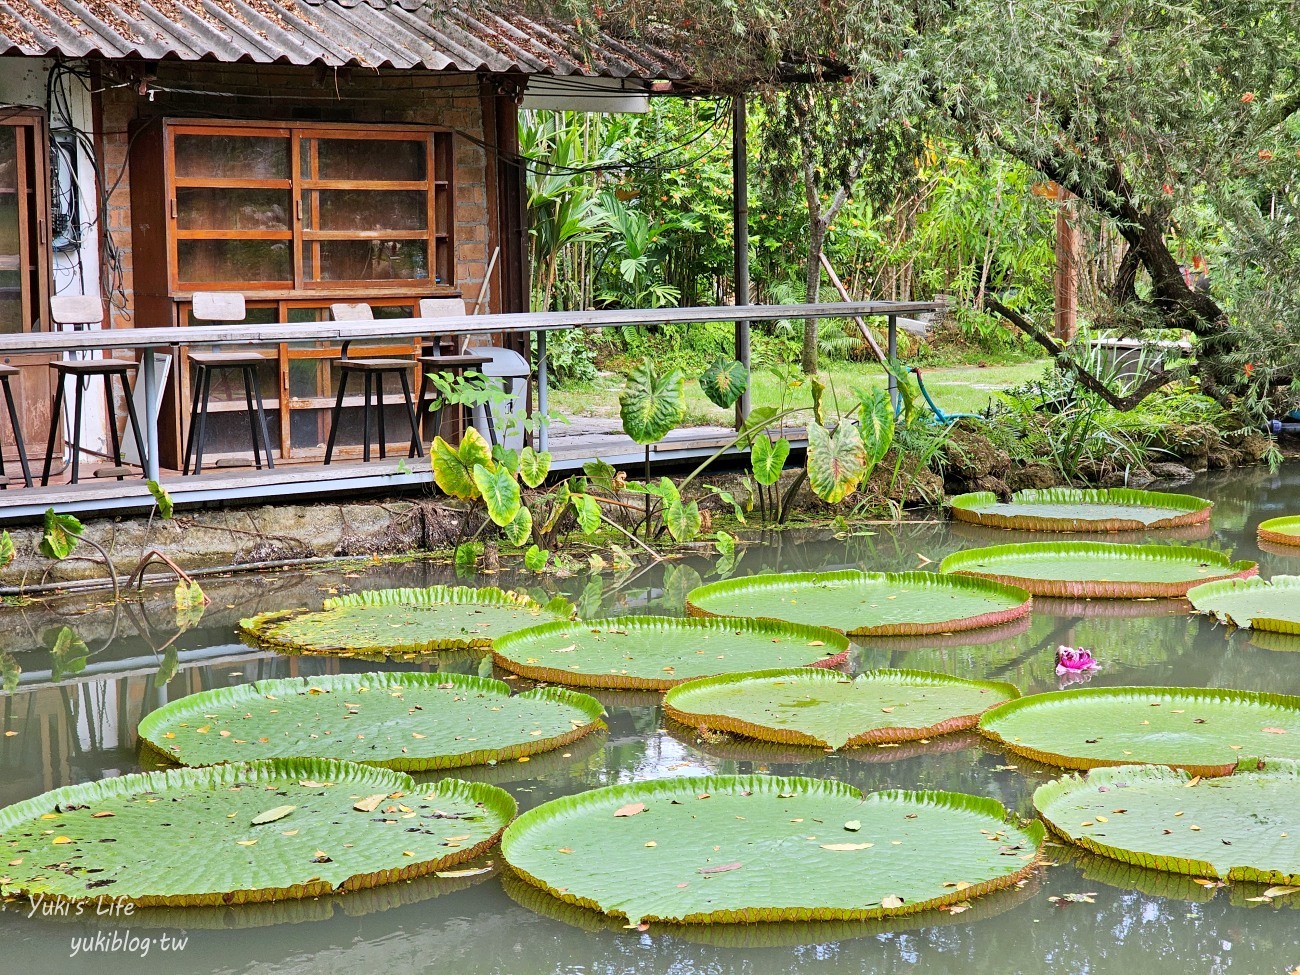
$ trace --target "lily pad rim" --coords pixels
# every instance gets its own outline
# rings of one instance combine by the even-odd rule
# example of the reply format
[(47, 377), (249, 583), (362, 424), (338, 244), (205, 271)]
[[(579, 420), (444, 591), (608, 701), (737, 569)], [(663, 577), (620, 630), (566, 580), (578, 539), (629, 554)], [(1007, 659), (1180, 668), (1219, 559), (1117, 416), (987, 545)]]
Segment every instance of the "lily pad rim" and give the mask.
[(1226, 622), (1242, 628), (1294, 635), (1300, 634), (1300, 622), (1265, 616), (1251, 617), (1240, 623), (1231, 613), (1215, 609), (1212, 605), (1198, 605), (1198, 601), (1212, 600), (1219, 596), (1254, 590), (1277, 591), (1295, 591), (1300, 598), (1300, 575), (1276, 575), (1267, 580), (1260, 578), (1215, 580), (1190, 589), (1186, 597), (1198, 612), (1214, 616), (1221, 622)]
[[(1280, 516), (1268, 519), (1260, 523), (1257, 528), (1257, 538), (1275, 544), (1296, 548), (1300, 548), (1300, 514)], [(1294, 531), (1287, 530), (1294, 528)]]
[(1126, 488), (1088, 488), (1055, 487), (1021, 490), (1012, 495), (1011, 503), (1025, 505), (1107, 505), (1119, 507), (1140, 507), (1172, 510), (1180, 513), (1150, 522), (1120, 516), (1070, 517), (1048, 514), (1011, 514), (981, 510), (1002, 503), (993, 492), (972, 492), (955, 496), (949, 501), (952, 517), (957, 520), (986, 526), (1031, 531), (1141, 531), (1201, 524), (1209, 520), (1215, 502), (1191, 495)]

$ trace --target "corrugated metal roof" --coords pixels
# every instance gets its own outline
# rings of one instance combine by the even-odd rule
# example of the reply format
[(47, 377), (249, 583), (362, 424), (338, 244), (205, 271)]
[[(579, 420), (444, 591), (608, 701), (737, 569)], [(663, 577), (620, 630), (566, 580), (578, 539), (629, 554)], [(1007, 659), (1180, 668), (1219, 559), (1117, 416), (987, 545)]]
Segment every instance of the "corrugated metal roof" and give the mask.
[(644, 45), (633, 45), (602, 33), (588, 39), (569, 25), (480, 9), (473, 13), (433, 0), (129, 0), (0, 0), (0, 49), (1, 53), (43, 56), (201, 60), (224, 62), (284, 63), (448, 71), (681, 79), (685, 73), (679, 60), (664, 52)]

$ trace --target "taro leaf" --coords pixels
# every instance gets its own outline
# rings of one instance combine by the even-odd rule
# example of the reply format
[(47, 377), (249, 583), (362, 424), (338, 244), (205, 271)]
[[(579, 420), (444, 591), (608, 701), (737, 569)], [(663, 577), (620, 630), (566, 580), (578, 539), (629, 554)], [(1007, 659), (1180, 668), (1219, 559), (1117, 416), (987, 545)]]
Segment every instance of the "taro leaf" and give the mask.
[(1023, 590), (977, 579), (924, 572), (878, 573), (847, 570), (838, 572), (766, 574), (712, 583), (690, 593), (687, 609), (693, 615), (777, 619), (827, 627), (853, 635), (911, 635), (934, 634), (997, 625), (1029, 614), (1031, 597)]
[(842, 421), (832, 433), (819, 424), (808, 425), (807, 469), (810, 487), (819, 498), (833, 504), (842, 500), (856, 489), (865, 473), (866, 455), (859, 431), (855, 425)]
[(984, 710), (1019, 696), (1018, 690), (1008, 683), (973, 681), (938, 674), (904, 670), (874, 670), (851, 680), (836, 672), (813, 668), (770, 670), (699, 679), (669, 689), (664, 701), (665, 713), (682, 724), (782, 743), (839, 748), (910, 741), (973, 728)]
[[(5, 893), (70, 902), (109, 897), (144, 906), (202, 906), (319, 896), (414, 878), (473, 858), (489, 848), (517, 808), (508, 794), (493, 786), (450, 779), (419, 786), (406, 774), (344, 762), (291, 760), (258, 762), (120, 776), (58, 789), (0, 810), (0, 824), (9, 858), (23, 862), (6, 866)], [(413, 833), (395, 824), (404, 813), (365, 815), (352, 810), (356, 795), (397, 795), (412, 815)], [(250, 821), (275, 801), (294, 805), (293, 830), (250, 826)], [(70, 841), (58, 848), (58, 859), (70, 865), (66, 869), (48, 870), (51, 828)], [(164, 837), (190, 838), (182, 856)]]
[(1147, 764), (1179, 767), (1203, 776), (1227, 776), (1240, 760), (1258, 758), (1300, 759), (1300, 697), (1230, 690), (1153, 687), (1096, 687), (1032, 695), (994, 708), (981, 717), (979, 731), (1012, 751), (1052, 765), (1082, 770), (1102, 766)]
[(492, 444), (491, 454), (494, 464), (503, 468), (512, 475), (518, 475), (520, 462), (520, 452), (500, 444)]
[(720, 357), (713, 362), (699, 378), (700, 387), (710, 401), (724, 409), (731, 408), (742, 396), (749, 383), (749, 372), (743, 364), (735, 360), (727, 360)]
[(719, 555), (726, 557), (733, 557), (736, 550), (736, 539), (727, 532), (719, 530), (715, 534), (715, 548)]
[(538, 488), (546, 479), (551, 468), (552, 456), (549, 451), (539, 453), (530, 445), (524, 447), (519, 457), (519, 475), (524, 484), (531, 488)]
[(504, 527), (504, 533), (511, 545), (522, 546), (531, 538), (533, 521), (531, 513), (528, 508), (521, 505), (513, 521)]
[(543, 625), (498, 639), (494, 645), (494, 662), (504, 670), (534, 679), (577, 686), (662, 690), (699, 677), (780, 667), (836, 666), (846, 659), (850, 644), (847, 639), (831, 631), (814, 627), (753, 620), (684, 619), (671, 617), (633, 616), (618, 618)]
[(485, 549), (484, 542), (470, 541), (459, 544), (455, 550), (454, 557), (455, 568), (458, 576), (470, 574), (474, 572)]
[(4, 692), (11, 695), (17, 691), (21, 677), (22, 669), (16, 658), (9, 651), (0, 651), (0, 678)]
[(791, 449), (791, 443), (783, 436), (774, 443), (766, 434), (755, 435), (751, 448), (751, 465), (756, 481), (763, 486), (775, 484), (780, 478)]
[(1130, 864), (1204, 878), (1289, 885), (1300, 883), (1300, 862), (1295, 853), (1295, 842), (1278, 839), (1296, 830), (1295, 799), (1300, 781), (1300, 763), (1272, 759), (1261, 769), (1252, 767), (1187, 788), (1194, 780), (1188, 772), (1156, 767), (1097, 768), (1083, 776), (1072, 775), (1041, 785), (1032, 797), (1037, 810), (1061, 835), (1093, 852)]
[(1287, 634), (1300, 634), (1300, 576), (1274, 576), (1269, 582), (1258, 578), (1217, 581), (1195, 587), (1188, 592), (1188, 599), (1197, 611), (1214, 615), (1221, 621), (1230, 622), (1237, 626)]
[(198, 766), (266, 758), (327, 758), (377, 765), (408, 772), (436, 770), (513, 759), (560, 747), (602, 727), (602, 705), (586, 695), (560, 688), (537, 688), (512, 697), (507, 683), (455, 673), (385, 673), (268, 680), (211, 690), (176, 699), (147, 715), (140, 724), (139, 738), (159, 754), (179, 764)]
[(533, 572), (541, 572), (545, 568), (550, 556), (550, 551), (539, 548), (536, 544), (529, 546), (524, 555), (524, 562), (527, 569)]
[(670, 563), (664, 567), (663, 584), (663, 593), (660, 603), (662, 608), (667, 614), (680, 615), (684, 611), (688, 594), (694, 589), (703, 584), (703, 580), (697, 570), (688, 564), (680, 563)]
[(50, 651), (51, 661), (51, 678), (55, 683), (68, 677), (82, 672), (85, 668), (90, 652), (88, 646), (70, 627), (64, 626), (60, 630)]
[(1113, 598), (1184, 597), (1191, 587), (1217, 579), (1251, 577), (1259, 570), (1255, 561), (1232, 561), (1230, 556), (1207, 548), (1152, 544), (1140, 545), (1079, 541), (1056, 541), (1009, 544), (965, 550), (947, 556), (940, 564), (940, 572), (971, 575), (1019, 586), (1036, 595), (1070, 598)]
[(689, 542), (697, 536), (702, 526), (702, 516), (697, 501), (692, 501), (685, 505), (679, 500), (668, 504), (664, 513), (664, 521), (672, 537), (679, 543)]
[(895, 429), (895, 417), (891, 399), (886, 391), (878, 388), (874, 388), (868, 391), (854, 390), (860, 399), (861, 431), (869, 466), (873, 467), (881, 461), (892, 446)]
[(824, 425), (824, 416), (823, 401), (827, 383), (818, 375), (814, 374), (811, 378), (811, 397), (814, 420), (817, 425)]
[(584, 494), (576, 494), (571, 496), (571, 502), (577, 516), (579, 530), (586, 535), (592, 534), (598, 530), (601, 522), (601, 509), (598, 501), (590, 495)]
[(155, 480), (148, 480), (147, 489), (155, 500), (160, 517), (164, 520), (170, 520), (173, 516), (174, 504), (169, 492)]
[[(464, 500), (470, 500), (479, 497), (479, 491), (473, 480), (472, 466), (466, 466), (458, 451), (452, 447), (438, 435), (433, 441), (430, 450), (431, 465), (436, 484), (447, 495)], [(466, 430), (467, 438), (471, 431)]]
[(545, 613), (567, 620), (571, 620), (577, 617), (577, 611), (574, 602), (562, 594), (557, 594), (547, 601), (542, 608)]
[(256, 643), (284, 652), (338, 655), (416, 655), (436, 650), (488, 647), (492, 641), (507, 632), (556, 619), (560, 614), (551, 613), (527, 596), (490, 587), (479, 588), (435, 586), (427, 589), (398, 589), (362, 592), (328, 599), (320, 612), (273, 612), (240, 621), (240, 632)]
[(475, 484), (483, 498), (490, 518), (497, 526), (506, 526), (515, 520), (521, 505), (520, 488), (513, 476), (504, 468), (498, 467), (490, 470), (481, 464), (475, 464), (472, 475)]
[(1209, 500), (1188, 495), (1154, 492), (1122, 488), (1101, 489), (1051, 488), (1016, 492), (1009, 502), (1001, 502), (993, 492), (978, 492), (956, 496), (950, 502), (953, 519), (992, 527), (1034, 531), (1079, 532), (1125, 531), (1175, 527), (1205, 523), (1209, 519), (1213, 505)]
[(1258, 538), (1262, 541), (1281, 545), (1300, 546), (1300, 516), (1290, 515), (1266, 520), (1260, 523), (1257, 530)]
[(6, 567), (12, 563), (16, 556), (16, 551), (10, 535), (8, 531), (0, 532), (0, 568)]
[[(529, 810), (507, 829), (502, 841), (502, 857), (526, 881), (569, 903), (577, 902), (634, 922), (739, 922), (862, 919), (935, 908), (1016, 883), (1031, 872), (1045, 836), (1042, 824), (1017, 825), (1002, 805), (992, 799), (949, 793), (880, 792), (867, 795), (842, 782), (765, 776), (680, 778), (613, 786), (556, 799)], [(825, 850), (815, 822), (840, 824), (850, 817), (862, 821), (862, 834), (886, 840), (853, 852)], [(614, 817), (615, 809), (644, 802), (646, 810), (633, 817)], [(1001, 855), (1004, 846), (1021, 847), (1020, 856)], [(959, 890), (951, 884), (955, 876), (971, 884)], [(903, 902), (893, 909), (882, 905), (892, 896)], [(988, 842), (995, 832), (1001, 843)]]
[(584, 473), (595, 485), (613, 491), (615, 478), (617, 474), (616, 469), (605, 461), (598, 459), (586, 461), (582, 469)]
[(652, 360), (647, 359), (628, 375), (626, 387), (620, 397), (621, 417), (624, 432), (636, 443), (646, 445), (659, 441), (684, 420), (686, 403), (684, 375), (674, 368), (661, 376)]
[(743, 508), (732, 493), (728, 491), (717, 487), (713, 485), (704, 485), (704, 488), (718, 498), (719, 501), (729, 506), (732, 510), (733, 515), (740, 524), (746, 524), (745, 512)]
[(178, 581), (174, 589), (174, 607), (181, 612), (192, 609), (206, 606), (207, 599), (199, 583), (193, 579)]
[(75, 516), (67, 514), (56, 514), (52, 507), (45, 511), (43, 533), (39, 548), (42, 555), (56, 561), (67, 558), (75, 549), (84, 530), (84, 526)]
[(775, 421), (781, 412), (777, 407), (769, 406), (761, 406), (755, 408), (744, 418), (737, 443), (742, 448), (748, 445), (749, 441), (759, 433), (765, 431), (770, 424)]

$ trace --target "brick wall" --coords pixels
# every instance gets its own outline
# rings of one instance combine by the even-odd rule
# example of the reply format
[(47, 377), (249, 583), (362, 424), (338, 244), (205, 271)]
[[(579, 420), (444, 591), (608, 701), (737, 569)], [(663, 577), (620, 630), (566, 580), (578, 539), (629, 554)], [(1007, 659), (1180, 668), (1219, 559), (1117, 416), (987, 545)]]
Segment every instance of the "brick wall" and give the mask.
[[(117, 64), (105, 68), (104, 84), (131, 83), (102, 92), (100, 132), (104, 178), (110, 187), (117, 181), (107, 213), (107, 227), (121, 253), (127, 307), (114, 313), (114, 327), (129, 327), (134, 306), (132, 295), (132, 253), (131, 176), (128, 157), (131, 123), (152, 116), (304, 122), (393, 123), (436, 125), (458, 130), (455, 146), (456, 177), (455, 224), (457, 285), (471, 306), (479, 294), (490, 251), (490, 218), (487, 174), (496, 172), (485, 149), (471, 140), (491, 141), (485, 130), (479, 83), (474, 75), (443, 75), (432, 72), (382, 72), (283, 65), (215, 65), (160, 62), (148, 94), (141, 95), (134, 80), (143, 68)], [(496, 311), (497, 294), (490, 301)]]

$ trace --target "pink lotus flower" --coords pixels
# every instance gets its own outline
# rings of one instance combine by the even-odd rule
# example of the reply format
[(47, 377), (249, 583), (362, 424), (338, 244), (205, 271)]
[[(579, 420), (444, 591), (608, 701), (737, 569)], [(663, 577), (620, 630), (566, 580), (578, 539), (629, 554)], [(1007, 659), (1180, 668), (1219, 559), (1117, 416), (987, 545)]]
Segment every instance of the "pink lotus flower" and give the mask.
[(1075, 674), (1096, 670), (1097, 664), (1089, 650), (1062, 645), (1057, 647), (1056, 656), (1056, 671), (1057, 675)]

